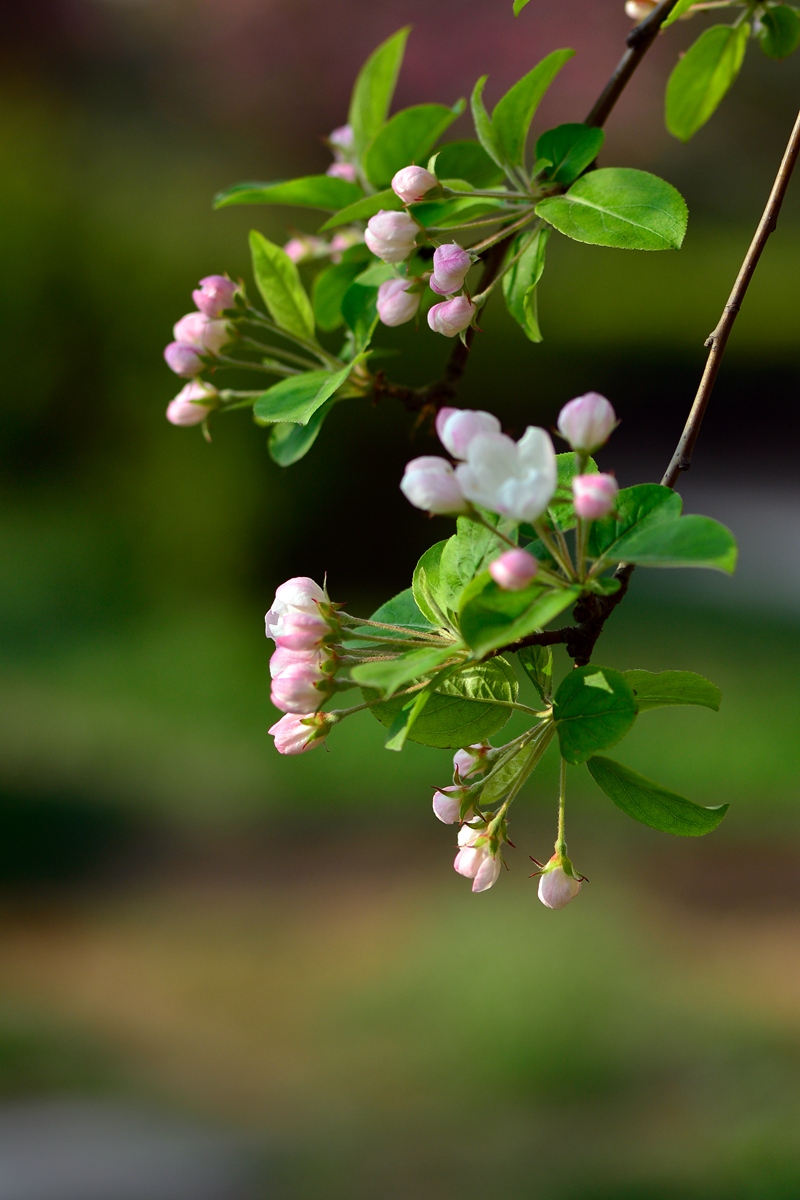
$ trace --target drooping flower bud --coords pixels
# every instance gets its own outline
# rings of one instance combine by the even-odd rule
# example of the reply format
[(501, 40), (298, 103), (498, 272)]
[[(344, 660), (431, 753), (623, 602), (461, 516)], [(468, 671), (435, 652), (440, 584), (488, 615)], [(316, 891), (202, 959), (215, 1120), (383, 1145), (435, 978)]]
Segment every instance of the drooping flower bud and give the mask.
[(378, 214), (369, 219), (364, 239), (369, 249), (386, 263), (396, 263), (405, 260), (413, 250), (419, 227), (406, 212), (380, 210)]
[(477, 893), (489, 889), (497, 880), (502, 865), (499, 852), (493, 855), (487, 843), (477, 847), (474, 843), (485, 837), (485, 829), (475, 829), (465, 824), (459, 832), (458, 841), (460, 848), (454, 861), (454, 869), (461, 875), (473, 879), (472, 892)]
[(332, 627), (330, 623), (319, 615), (302, 612), (289, 612), (283, 616), (283, 632), (275, 637), (276, 647), (293, 651), (317, 651), (325, 640), (331, 635)]
[(433, 291), (440, 295), (449, 295), (459, 291), (472, 264), (470, 256), (458, 243), (451, 243), (440, 246), (435, 250), (433, 258), (433, 274), (430, 280), (430, 285)]
[(201, 423), (212, 410), (217, 406), (218, 394), (217, 390), (203, 381), (194, 381), (187, 384), (169, 404), (166, 411), (167, 420), (175, 426), (191, 426)]
[(486, 756), (491, 747), (488, 742), (482, 742), (458, 750), (454, 756), (453, 761), (454, 771), (460, 779), (465, 779), (474, 774), (483, 772), (486, 768)]
[(492, 578), (501, 589), (509, 591), (519, 591), (525, 588), (535, 577), (538, 571), (538, 561), (524, 549), (509, 549), (489, 565), (489, 571)]
[(275, 638), (283, 634), (283, 618), (290, 612), (301, 612), (315, 616), (319, 615), (319, 605), (328, 603), (327, 594), (309, 577), (294, 577), (279, 586), (272, 605), (265, 618), (266, 637)]
[(174, 341), (166, 346), (164, 350), (164, 358), (171, 370), (180, 376), (189, 378), (198, 374), (203, 370), (204, 365), (196, 350), (182, 342)]
[(571, 861), (564, 855), (554, 854), (542, 870), (538, 888), (538, 897), (545, 906), (552, 909), (562, 909), (580, 892), (583, 879), (575, 876)]
[(458, 514), (468, 511), (468, 507), (451, 464), (442, 458), (434, 456), (423, 456), (410, 461), (406, 466), (405, 472), (400, 484), (401, 491), (414, 506), (435, 514)]
[(275, 748), (279, 753), (287, 755), (299, 754), (317, 747), (321, 745), (334, 722), (324, 713), (290, 714), (279, 719), (268, 731), (275, 739)]
[(229, 324), (224, 320), (211, 320), (201, 312), (195, 312), (186, 315), (177, 322), (173, 328), (173, 334), (176, 341), (193, 348), (204, 354), (216, 355), (232, 338)]
[(576, 398), (567, 403), (562, 409), (559, 415), (557, 425), (560, 434), (570, 445), (572, 449), (583, 454), (589, 454), (604, 445), (618, 422), (613, 408), (608, 400), (600, 394), (592, 392)]
[(446, 824), (452, 824), (459, 820), (462, 801), (469, 789), (462, 787), (452, 786), (436, 791), (433, 797), (433, 812), (440, 821)]
[(428, 324), (433, 331), (448, 337), (453, 337), (469, 327), (477, 311), (476, 306), (469, 301), (466, 296), (460, 295), (451, 300), (437, 304), (431, 307), (428, 313)]
[(427, 192), (438, 186), (438, 180), (435, 175), (423, 167), (412, 165), (399, 170), (392, 179), (391, 186), (396, 195), (406, 204), (421, 200)]
[(234, 298), (240, 287), (227, 277), (219, 275), (211, 275), (200, 280), (200, 287), (192, 292), (192, 298), (199, 311), (207, 317), (212, 319), (218, 317), (224, 310), (232, 307)]
[(308, 663), (314, 666), (321, 667), (324, 657), (323, 650), (296, 651), (278, 647), (270, 657), (270, 676), (275, 678), (289, 667), (298, 663)]
[(415, 316), (418, 309), (421, 297), (419, 292), (408, 294), (408, 288), (412, 286), (414, 280), (395, 278), (386, 281), (379, 286), (377, 300), (377, 309), (379, 317), (382, 323), (391, 327), (398, 326), (409, 321)]
[(454, 459), (466, 460), (469, 445), (473, 438), (479, 434), (488, 433), (501, 433), (501, 423), (493, 414), (479, 410), (462, 410), (450, 407), (443, 407), (437, 414), (435, 425), (437, 435), (447, 451)]
[(326, 171), (326, 175), (344, 180), (350, 182), (355, 183), (357, 179), (356, 169), (353, 164), (345, 162), (335, 162), (330, 164)]
[(278, 708), (286, 713), (303, 714), (316, 711), (329, 693), (330, 689), (320, 688), (316, 685), (326, 682), (328, 678), (320, 668), (308, 663), (297, 663), (288, 667), (272, 680), (271, 701)]
[(606, 474), (587, 474), (574, 477), (572, 481), (573, 503), (577, 517), (588, 520), (596, 520), (606, 516), (613, 510), (619, 489), (617, 482), (613, 476)]
[(557, 486), (557, 465), (551, 440), (546, 431), (538, 427), (528, 427), (519, 443), (500, 433), (478, 434), (469, 443), (466, 462), (457, 465), (456, 474), (466, 500), (518, 522), (534, 522), (548, 507)]

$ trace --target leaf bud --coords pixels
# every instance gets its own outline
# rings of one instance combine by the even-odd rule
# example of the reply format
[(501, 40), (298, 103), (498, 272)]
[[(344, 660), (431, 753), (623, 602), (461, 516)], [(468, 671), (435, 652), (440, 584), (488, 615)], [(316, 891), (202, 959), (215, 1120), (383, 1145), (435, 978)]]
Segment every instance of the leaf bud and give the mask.
[(400, 484), (400, 489), (413, 506), (432, 513), (453, 515), (467, 512), (469, 507), (465, 499), (451, 464), (442, 458), (434, 456), (423, 456), (410, 461), (406, 466), (405, 472)]
[(607, 474), (586, 474), (575, 476), (572, 481), (573, 503), (577, 516), (586, 520), (596, 520), (606, 516), (613, 510), (619, 488), (614, 476)]
[(391, 186), (396, 195), (406, 204), (421, 200), (427, 192), (438, 186), (438, 180), (436, 176), (423, 167), (413, 165), (402, 168), (392, 177)]
[(469, 327), (477, 311), (476, 306), (470, 302), (466, 296), (460, 295), (451, 300), (437, 304), (431, 307), (427, 316), (429, 326), (433, 331), (448, 337), (453, 337)]
[(396, 263), (405, 260), (413, 250), (419, 227), (407, 213), (387, 210), (381, 210), (368, 221), (364, 239), (369, 249), (386, 263)]
[(378, 315), (382, 323), (391, 327), (398, 326), (409, 321), (416, 315), (420, 301), (420, 293), (416, 292), (409, 294), (408, 289), (414, 284), (412, 279), (393, 278), (386, 281), (378, 287), (377, 306)]
[(506, 551), (489, 565), (489, 571), (492, 578), (501, 589), (509, 591), (519, 591), (525, 588), (536, 576), (538, 569), (538, 562), (532, 555), (525, 550), (520, 548)]
[(167, 345), (164, 350), (164, 358), (171, 370), (181, 377), (190, 377), (198, 375), (205, 367), (200, 356), (194, 348), (182, 342), (174, 341)]
[(167, 420), (175, 426), (191, 426), (201, 423), (212, 410), (217, 407), (218, 393), (214, 387), (202, 381), (194, 381), (187, 384), (169, 404), (166, 411)]
[(613, 408), (608, 400), (598, 393), (591, 392), (572, 400), (563, 407), (559, 415), (557, 425), (558, 431), (574, 450), (582, 454), (590, 454), (605, 444), (618, 422)]
[(217, 275), (210, 275), (200, 280), (200, 287), (192, 292), (192, 298), (199, 311), (207, 317), (212, 319), (218, 317), (224, 310), (232, 307), (235, 295), (240, 290), (238, 285), (225, 276)]
[(473, 438), (479, 434), (501, 432), (501, 423), (493, 414), (479, 410), (462, 410), (450, 407), (443, 407), (437, 414), (435, 425), (437, 435), (447, 451), (454, 459), (466, 460), (469, 445)]
[(275, 738), (275, 748), (279, 753), (287, 755), (299, 754), (321, 745), (335, 721), (325, 713), (316, 713), (300, 714), (288, 713), (281, 718), (267, 731)]
[(430, 285), (433, 291), (440, 295), (449, 295), (459, 291), (472, 264), (472, 259), (465, 249), (456, 243), (451, 243), (440, 246), (435, 250), (433, 258), (433, 274), (430, 280)]

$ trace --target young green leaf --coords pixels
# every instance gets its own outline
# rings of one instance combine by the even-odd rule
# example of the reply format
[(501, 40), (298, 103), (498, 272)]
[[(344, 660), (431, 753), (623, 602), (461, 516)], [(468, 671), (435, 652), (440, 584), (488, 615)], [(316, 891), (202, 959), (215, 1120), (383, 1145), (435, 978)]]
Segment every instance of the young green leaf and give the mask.
[(426, 618), (438, 627), (453, 628), (448, 615), (448, 605), (442, 590), (440, 576), (441, 558), (447, 542), (443, 540), (430, 547), (419, 560), (414, 571), (412, 590), (417, 606)]
[(530, 0), (514, 0), (513, 11), (516, 18), (519, 14), (529, 1)]
[(619, 543), (621, 560), (651, 567), (702, 567), (734, 574), (737, 557), (736, 540), (727, 528), (711, 518), (697, 515), (686, 515), (675, 521), (659, 523), (649, 528), (634, 530)]
[(260, 423), (292, 422), (305, 426), (317, 411), (338, 389), (346, 380), (355, 363), (350, 363), (337, 372), (321, 370), (311, 371), (284, 379), (265, 391), (256, 401), (254, 407), (254, 416)]
[(456, 179), (465, 180), (476, 188), (492, 189), (503, 183), (505, 176), (504, 171), (495, 164), (478, 141), (467, 139), (444, 144), (438, 151), (436, 161), (436, 174), (442, 180)]
[(762, 50), (767, 57), (779, 60), (794, 52), (800, 44), (800, 16), (795, 8), (784, 5), (777, 5), (765, 9), (760, 18), (761, 29), (759, 33), (759, 39)]
[(631, 688), (620, 672), (591, 664), (570, 672), (562, 682), (555, 695), (553, 713), (558, 733), (562, 757), (568, 762), (574, 764), (585, 761), (597, 751), (616, 745), (630, 729), (637, 715), (635, 698)]
[(493, 129), (491, 120), (485, 107), (482, 97), (483, 92), (488, 76), (483, 76), (476, 83), (471, 98), (471, 109), (476, 132), (481, 145), (489, 156), (505, 173), (508, 166), (505, 160), (502, 149)]
[(327, 332), (337, 328), (343, 323), (342, 304), (345, 295), (354, 280), (363, 272), (365, 265), (364, 257), (371, 258), (370, 254), (366, 247), (354, 247), (366, 252), (365, 256), (359, 255), (325, 269), (317, 275), (313, 285), (313, 306), (316, 323), (319, 329)]
[(678, 19), (694, 5), (699, 0), (678, 0), (675, 6), (661, 26), (662, 29), (665, 29)]
[(320, 227), (319, 232), (323, 233), (339, 226), (362, 220), (366, 221), (382, 210), (389, 211), (400, 211), (404, 206), (401, 200), (392, 189), (388, 189), (363, 198), (343, 209), (330, 218)]
[(751, 27), (746, 22), (734, 27), (719, 25), (706, 29), (675, 66), (669, 79), (666, 94), (666, 125), (670, 133), (685, 142), (710, 118), (736, 78), (742, 63)]
[(566, 587), (556, 588), (533, 581), (528, 587), (514, 593), (500, 588), (486, 571), (477, 577), (464, 593), (459, 618), (459, 625), (462, 636), (478, 658), (492, 650), (510, 644), (542, 628), (557, 615), (576, 601), (580, 593), (579, 589)]
[(411, 650), (396, 658), (382, 661), (361, 663), (351, 669), (351, 677), (359, 685), (380, 691), (386, 699), (391, 698), (398, 689), (433, 672), (444, 665), (447, 660), (453, 656), (454, 645)]
[(317, 409), (305, 426), (296, 423), (278, 422), (272, 426), (268, 443), (269, 456), (279, 465), (286, 467), (300, 460), (312, 447), (330, 410), (336, 402), (336, 397), (331, 397)]
[(405, 27), (381, 44), (366, 61), (356, 80), (350, 103), (348, 121), (353, 130), (354, 145), (357, 156), (361, 158), (369, 145), (376, 136), (386, 120), (404, 55), (405, 45), (411, 27)]
[(233, 205), (248, 204), (267, 204), (306, 207), (335, 211), (356, 202), (364, 195), (358, 184), (326, 175), (317, 175), (286, 181), (278, 181), (270, 183), (239, 183), (220, 192), (215, 196), (213, 204), (215, 209)]
[(250, 236), (253, 269), (257, 285), (271, 316), (281, 328), (306, 340), (313, 340), (315, 327), (312, 307), (301, 281), (296, 265), (281, 249), (256, 231), (251, 231)]
[(422, 711), (433, 695), (433, 681), (426, 687), (407, 699), (390, 724), (388, 736), (385, 742), (385, 748), (394, 751), (401, 751), (410, 732)]
[(437, 104), (418, 105), (401, 111), (394, 115), (378, 133), (367, 150), (364, 160), (365, 172), (372, 184), (380, 188), (387, 187), (398, 170), (415, 163), (423, 165), (438, 140), (465, 108), (465, 100), (459, 100), (452, 108)]
[(554, 50), (510, 89), (498, 102), (493, 111), (491, 122), (493, 133), (503, 158), (511, 165), (524, 168), (526, 143), (529, 129), (539, 103), (553, 80), (564, 65), (576, 52), (571, 49)]
[(688, 212), (684, 199), (672, 185), (650, 173), (630, 168), (601, 168), (579, 178), (565, 195), (548, 197), (538, 203), (534, 211), (562, 233), (576, 241), (615, 248), (650, 250), (679, 249), (686, 231)]
[[(484, 663), (471, 663), (454, 671), (445, 667), (447, 674), (432, 681), (431, 692), (423, 710), (416, 718), (412, 731), (407, 733), (409, 740), (433, 747), (454, 749), (473, 744), (497, 733), (507, 721), (513, 710), (508, 706), (517, 699), (518, 685), (513, 670), (503, 658), (498, 656)], [(391, 727), (411, 699), (404, 696), (396, 696), (373, 706), (370, 711), (384, 726)], [(376, 693), (365, 689), (365, 700), (373, 700)]]
[[(362, 353), (368, 345), (378, 321), (377, 306), (378, 284), (367, 283), (361, 277), (357, 277), (347, 290), (342, 300), (341, 309), (345, 323), (353, 332), (357, 353)], [(393, 274), (390, 266), (381, 264), (388, 278)]]
[(602, 791), (626, 814), (647, 826), (666, 833), (685, 836), (699, 836), (712, 831), (720, 824), (729, 806), (725, 804), (715, 807), (704, 807), (668, 790), (621, 764), (604, 757), (592, 757), (587, 763), (588, 769)]
[(721, 695), (720, 689), (699, 674), (683, 671), (666, 671), (655, 673), (644, 670), (630, 670), (622, 673), (636, 696), (637, 709), (640, 713), (656, 707), (671, 705), (695, 705), (708, 707), (715, 711), (719, 710)]
[(540, 342), (542, 338), (538, 323), (536, 308), (537, 285), (544, 269), (545, 250), (551, 231), (546, 227), (541, 227), (534, 233), (532, 241), (530, 231), (518, 234), (507, 251), (507, 261), (511, 261), (525, 242), (530, 242), (517, 263), (506, 272), (502, 279), (503, 292), (508, 309), (530, 340), (535, 343)]
[(438, 584), (440, 594), (444, 604), (454, 612), (458, 611), (464, 590), (476, 576), (488, 568), (489, 563), (505, 549), (506, 545), (494, 531), (464, 517), (458, 517), (457, 533), (445, 542), (441, 556)]
[(544, 172), (543, 178), (563, 184), (571, 183), (594, 161), (603, 145), (605, 136), (603, 130), (580, 124), (563, 124), (542, 134), (537, 141), (535, 149), (536, 160), (547, 160), (553, 165)]
[(591, 524), (589, 537), (588, 552), (591, 558), (620, 561), (619, 547), (628, 535), (637, 530), (643, 531), (663, 522), (675, 521), (681, 516), (682, 502), (680, 496), (670, 489), (658, 484), (644, 484), (621, 490), (618, 494), (614, 514)]
[(546, 704), (552, 700), (553, 675), (553, 655), (552, 646), (525, 646), (517, 652), (518, 660), (533, 683), (540, 697)]

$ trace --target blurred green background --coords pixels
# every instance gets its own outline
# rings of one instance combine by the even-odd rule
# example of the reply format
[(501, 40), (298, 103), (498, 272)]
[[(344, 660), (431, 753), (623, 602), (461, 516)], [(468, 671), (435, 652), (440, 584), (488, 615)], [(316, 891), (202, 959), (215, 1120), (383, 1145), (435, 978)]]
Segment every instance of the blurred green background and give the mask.
[[(273, 720), (262, 618), (278, 582), (293, 574), (328, 575), (332, 595), (363, 616), (407, 584), (417, 556), (449, 527), (408, 509), (395, 485), (407, 457), (435, 449), (402, 409), (341, 404), (307, 459), (284, 473), (268, 459), (265, 435), (241, 412), (216, 422), (212, 446), (162, 417), (177, 386), (160, 353), (202, 274), (249, 275), (245, 233), (253, 225), (280, 242), (294, 226), (313, 231), (313, 215), (273, 209), (210, 210), (211, 195), (231, 181), (323, 171), (329, 157), (318, 139), (344, 120), (352, 76), (375, 44), (407, 21), (415, 23), (397, 102), (452, 101), (487, 70), (489, 102), (553, 47), (579, 48), (542, 109), (542, 123), (581, 119), (613, 67), (630, 24), (616, 0), (538, 0), (517, 21), (497, 0), (323, 4), (318, 0), (50, 0), (9, 15), (1, 93), (4, 427), (0, 789), (0, 1088), (3, 1098), (93, 1096), (185, 1115), (243, 1135), (261, 1163), (248, 1196), (310, 1197), (508, 1197), (781, 1200), (800, 1190), (800, 827), (797, 812), (800, 607), (798, 450), (800, 185), (791, 194), (735, 329), (690, 477), (681, 482), (686, 508), (724, 519), (743, 540), (738, 578), (640, 571), (603, 637), (597, 659), (617, 667), (698, 669), (724, 689), (721, 713), (660, 711), (645, 716), (624, 746), (623, 761), (702, 803), (732, 803), (720, 832), (698, 843), (673, 840), (625, 821), (580, 769), (570, 771), (570, 852), (591, 881), (565, 913), (544, 911), (527, 876), (528, 855), (547, 856), (555, 825), (555, 761), (548, 758), (516, 807), (509, 875), (479, 898), (451, 871), (452, 834), (430, 815), (430, 786), (448, 782), (449, 754), (417, 747), (388, 756), (377, 724), (365, 713), (335, 731), (328, 750), (281, 760), (266, 732)], [(624, 421), (600, 462), (626, 485), (660, 477), (677, 439), (704, 361), (703, 341), (719, 314), (768, 192), (800, 93), (800, 62), (769, 63), (754, 44), (733, 95), (688, 148), (669, 140), (660, 119), (664, 82), (678, 51), (697, 35), (698, 20), (662, 38), (609, 122), (603, 162), (657, 170), (682, 190), (690, 206), (690, 230), (681, 254), (633, 255), (553, 241), (541, 293), (542, 346), (532, 347), (499, 311), (488, 313), (462, 390), (463, 405), (492, 408), (510, 430), (552, 422), (565, 400), (591, 388), (606, 393)], [(381, 336), (403, 355), (386, 363), (395, 378), (418, 383), (435, 375), (449, 346), (406, 327)]]

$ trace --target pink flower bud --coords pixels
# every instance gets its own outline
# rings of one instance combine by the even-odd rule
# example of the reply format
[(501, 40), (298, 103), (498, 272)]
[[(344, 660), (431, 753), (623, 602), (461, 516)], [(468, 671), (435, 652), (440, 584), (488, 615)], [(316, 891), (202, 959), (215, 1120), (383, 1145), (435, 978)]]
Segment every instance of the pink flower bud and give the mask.
[(656, 6), (657, 0), (627, 0), (625, 7), (625, 13), (633, 21), (640, 22), (646, 18), (653, 10)]
[(552, 909), (560, 909), (566, 906), (578, 893), (581, 889), (581, 881), (565, 870), (558, 856), (554, 854), (541, 874), (538, 890), (538, 897), (545, 906)]
[(349, 163), (341, 162), (334, 162), (326, 169), (326, 175), (344, 180), (350, 182), (355, 183), (357, 179), (355, 166)]
[(482, 772), (486, 769), (485, 757), (491, 748), (488, 742), (482, 742), (458, 750), (454, 756), (453, 761), (454, 770), (461, 779), (465, 779), (474, 774)]
[(413, 249), (419, 228), (410, 216), (404, 212), (381, 210), (369, 220), (364, 239), (369, 249), (386, 263), (397, 263), (407, 258)]
[(275, 738), (275, 748), (279, 753), (288, 755), (299, 754), (321, 745), (327, 735), (331, 724), (323, 713), (310, 713), (306, 714), (286, 714), (267, 731)]
[(441, 409), (437, 415), (435, 424), (437, 435), (447, 451), (455, 459), (466, 460), (469, 445), (473, 438), (479, 434), (492, 433), (501, 433), (501, 422), (492, 414), (479, 410), (463, 410), (447, 407)]
[(473, 843), (485, 835), (485, 830), (476, 830), (464, 824), (459, 832), (458, 840), (460, 848), (454, 861), (454, 869), (464, 876), (473, 879), (472, 891), (475, 893), (487, 890), (495, 883), (499, 875), (501, 867), (500, 854), (492, 855), (487, 844), (476, 848)]
[(316, 685), (328, 679), (323, 671), (310, 663), (297, 663), (288, 667), (272, 680), (271, 701), (278, 708), (287, 713), (304, 714), (316, 711), (329, 693), (330, 689), (321, 690)]
[(606, 474), (587, 474), (574, 477), (572, 481), (573, 499), (575, 511), (578, 517), (588, 520), (596, 520), (605, 516), (613, 510), (619, 487), (613, 476)]
[(296, 265), (327, 255), (329, 247), (324, 239), (311, 235), (300, 235), (289, 240), (283, 247), (284, 252)]
[(331, 624), (320, 616), (307, 613), (289, 611), (283, 618), (283, 632), (274, 638), (279, 648), (294, 651), (316, 651), (331, 633)]
[(265, 619), (266, 637), (275, 638), (282, 634), (284, 618), (290, 612), (303, 612), (315, 616), (319, 616), (319, 605), (329, 603), (326, 593), (309, 577), (294, 577), (278, 587), (271, 609), (267, 613)]
[(333, 236), (329, 245), (327, 248), (330, 254), (331, 262), (336, 264), (341, 261), (343, 252), (355, 245), (364, 243), (364, 235), (360, 230), (354, 229), (345, 229), (338, 232)]
[(448, 337), (453, 337), (470, 326), (477, 309), (463, 294), (451, 300), (434, 305), (428, 312), (428, 324), (433, 331)]
[(509, 549), (489, 565), (489, 571), (492, 578), (502, 590), (519, 591), (525, 588), (536, 576), (538, 569), (538, 562), (533, 556), (523, 549)]
[(201, 423), (205, 418), (217, 405), (218, 392), (215, 388), (202, 381), (194, 381), (186, 385), (170, 403), (166, 411), (167, 420), (175, 426), (190, 426)]
[(319, 650), (301, 651), (295, 651), (278, 647), (270, 657), (270, 676), (275, 678), (290, 666), (299, 663), (308, 663), (317, 667), (321, 667), (324, 656), (323, 652)]
[(181, 342), (175, 341), (167, 346), (164, 351), (164, 358), (171, 370), (182, 377), (190, 377), (199, 374), (203, 369), (204, 365), (195, 349)]
[(333, 147), (335, 152), (348, 152), (352, 151), (354, 144), (354, 135), (352, 127), (348, 124), (333, 130), (328, 136), (327, 142)]
[(468, 790), (467, 788), (451, 786), (437, 791), (433, 797), (433, 812), (440, 821), (446, 824), (452, 824), (459, 820), (462, 801)]
[(225, 320), (211, 320), (201, 312), (195, 312), (186, 315), (175, 324), (173, 331), (176, 341), (191, 347), (205, 354), (217, 354), (231, 339), (230, 327)]
[(391, 182), (391, 187), (401, 200), (406, 204), (421, 200), (427, 192), (438, 186), (438, 180), (435, 175), (426, 169), (419, 166), (411, 165), (402, 169), (395, 174)]
[(410, 461), (406, 466), (405, 472), (400, 484), (401, 491), (414, 506), (429, 512), (439, 514), (456, 514), (468, 511), (468, 507), (451, 465), (447, 460), (434, 456), (423, 456)]
[(211, 275), (200, 280), (200, 288), (192, 291), (192, 298), (200, 312), (209, 318), (218, 317), (224, 310), (232, 307), (235, 295), (239, 290), (239, 285), (224, 276), (218, 275)]
[(557, 427), (562, 436), (574, 450), (584, 454), (590, 454), (605, 443), (618, 422), (613, 408), (608, 400), (598, 393), (589, 393), (571, 400), (563, 407), (558, 418)]
[(388, 280), (381, 284), (378, 290), (377, 303), (377, 309), (379, 317), (383, 324), (394, 327), (407, 322), (415, 316), (418, 309), (421, 297), (419, 292), (408, 294), (408, 288), (412, 286), (413, 280), (396, 278)]
[(448, 295), (459, 291), (472, 264), (470, 256), (457, 242), (440, 246), (435, 250), (433, 258), (433, 274), (430, 280), (430, 286), (437, 294)]

